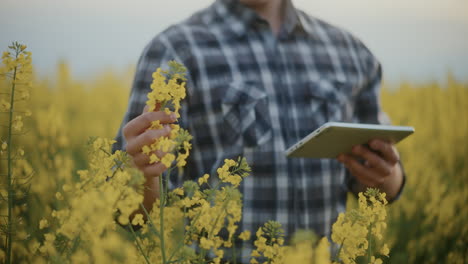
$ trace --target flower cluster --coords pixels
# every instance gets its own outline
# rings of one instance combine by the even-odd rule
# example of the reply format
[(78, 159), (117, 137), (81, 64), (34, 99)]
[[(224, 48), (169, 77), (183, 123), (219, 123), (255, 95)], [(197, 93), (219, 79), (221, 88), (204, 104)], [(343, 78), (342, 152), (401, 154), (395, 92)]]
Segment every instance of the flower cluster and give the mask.
[[(15, 42), (9, 46), (9, 51), (3, 52), (2, 57), (2, 66), (0, 66), (0, 78), (3, 79), (7, 78), (11, 78), (14, 84), (19, 84), (27, 86), (29, 89), (32, 85), (31, 79), (32, 69), (32, 54), (30, 51), (26, 51), (27, 46)], [(29, 97), (29, 93), (25, 90), (21, 90), (20, 97), (25, 99)]]
[(180, 103), (186, 97), (185, 84), (186, 79), (185, 75), (187, 70), (183, 65), (175, 61), (168, 61), (169, 70), (163, 70), (159, 68), (152, 74), (153, 80), (151, 87), (152, 91), (148, 95), (148, 101), (145, 103), (152, 109), (159, 108), (168, 113), (172, 111), (176, 114), (176, 117), (180, 117), (179, 111), (181, 106)]
[(330, 243), (326, 237), (319, 239), (312, 231), (300, 230), (294, 234), (291, 243), (292, 245), (285, 248), (284, 253), (284, 263), (293, 263), (316, 264), (331, 264), (330, 251)]
[(245, 159), (242, 159), (240, 164), (242, 165), (236, 167), (236, 162), (233, 160), (225, 160), (225, 164), (220, 168), (217, 169), (218, 176), (221, 181), (224, 182), (229, 183), (234, 187), (238, 187), (244, 177), (248, 176), (249, 172), (249, 170), (244, 170), (247, 166)]
[[(225, 250), (233, 247), (235, 236), (241, 217), (242, 202), (240, 193), (227, 178), (218, 182), (216, 186), (211, 186), (208, 182), (210, 175), (206, 174), (197, 181), (186, 181), (183, 186), (163, 194), (150, 213), (145, 211), (148, 221), (137, 223), (142, 226), (142, 231), (137, 233), (141, 255), (152, 263), (205, 263), (208, 256), (213, 256), (213, 263), (219, 263), (225, 255)], [(239, 176), (240, 180), (248, 175), (250, 170), (244, 158), (240, 158), (236, 161), (227, 159), (223, 167), (227, 169), (229, 177)], [(240, 239), (249, 239), (250, 234), (247, 230), (238, 235)], [(198, 251), (193, 250), (194, 246), (199, 247)]]
[[(153, 73), (153, 81), (151, 85), (151, 91), (147, 94), (148, 99), (146, 103), (148, 107), (149, 111), (163, 111), (167, 114), (174, 113), (177, 118), (181, 117), (179, 112), (181, 105), (181, 100), (185, 98), (186, 94), (185, 87), (186, 75), (186, 68), (175, 61), (168, 62), (169, 70), (166, 71), (159, 68)], [(189, 142), (191, 138), (190, 134), (183, 129), (177, 124), (169, 124), (171, 131), (169, 136), (156, 139), (151, 145), (142, 147), (142, 152), (150, 157), (150, 163), (161, 162), (169, 169), (175, 159), (176, 161), (176, 166), (180, 168), (185, 166), (191, 145)], [(153, 122), (148, 129), (162, 129), (165, 127), (158, 121)], [(155, 153), (159, 151), (165, 154), (161, 158)]]
[(0, 192), (0, 233), (2, 237), (0, 244), (0, 253), (5, 252), (5, 262), (10, 263), (13, 259), (13, 247), (16, 247), (17, 241), (24, 241), (27, 236), (24, 231), (26, 225), (22, 219), (22, 208), (28, 196), (30, 188), (30, 184), (34, 171), (29, 163), (25, 158), (25, 152), (23, 147), (18, 144), (20, 137), (25, 134), (24, 123), (25, 119), (31, 116), (31, 112), (28, 107), (29, 91), (32, 85), (31, 82), (32, 68), (31, 61), (31, 52), (25, 50), (28, 48), (20, 43), (14, 42), (7, 51), (2, 54), (2, 63), (0, 66), (0, 84), (6, 84), (0, 87)]
[(273, 221), (268, 221), (264, 226), (258, 229), (256, 233), (257, 238), (254, 242), (256, 249), (253, 250), (251, 255), (252, 257), (250, 263), (254, 264), (259, 263), (258, 258), (262, 258), (273, 264), (278, 263), (284, 263), (283, 255), (285, 247), (281, 247), (284, 245), (284, 232), (282, 228), (280, 223)]
[[(34, 247), (39, 255), (49, 259), (56, 259), (66, 263), (70, 258), (72, 262), (86, 262), (93, 258), (96, 262), (105, 263), (120, 261), (135, 262), (136, 258), (131, 256), (136, 253), (131, 243), (116, 233), (117, 224), (114, 219), (123, 225), (128, 224), (130, 216), (142, 201), (143, 197), (135, 186), (142, 185), (143, 176), (130, 168), (129, 158), (123, 152), (117, 151), (112, 155), (110, 151), (113, 141), (100, 138), (90, 139), (90, 152), (89, 169), (78, 171), (80, 181), (73, 185), (64, 184), (61, 191), (56, 193), (57, 200), (61, 201), (59, 209), (52, 211), (51, 216), (41, 220), (39, 228), (44, 230), (44, 239), (42, 243)], [(123, 249), (126, 254), (121, 254)]]
[[(2, 57), (2, 65), (0, 65), (0, 81), (5, 80), (10, 80), (11, 85), (7, 91), (2, 91), (0, 94), (0, 114), (11, 113), (10, 119), (11, 127), (14, 132), (21, 132), (23, 129), (23, 125), (24, 117), (31, 117), (31, 112), (24, 103), (25, 100), (29, 99), (30, 95), (29, 91), (32, 86), (31, 78), (32, 74), (32, 53), (26, 50), (27, 46), (14, 42), (9, 48), (10, 51), (3, 52)], [(16, 104), (16, 110), (14, 104)]]
[(359, 193), (359, 205), (357, 209), (349, 210), (346, 214), (342, 213), (339, 215), (337, 221), (333, 224), (332, 231), (332, 240), (340, 246), (338, 257), (343, 263), (347, 264), (356, 263), (356, 259), (363, 256), (367, 256), (367, 263), (382, 263), (381, 259), (377, 258), (373, 255), (375, 252), (388, 257), (389, 251), (385, 243), (378, 249), (376, 243), (382, 240), (386, 225), (385, 219), (386, 215), (385, 206), (387, 202), (385, 198), (385, 193), (381, 193), (376, 189), (369, 189), (364, 193)]

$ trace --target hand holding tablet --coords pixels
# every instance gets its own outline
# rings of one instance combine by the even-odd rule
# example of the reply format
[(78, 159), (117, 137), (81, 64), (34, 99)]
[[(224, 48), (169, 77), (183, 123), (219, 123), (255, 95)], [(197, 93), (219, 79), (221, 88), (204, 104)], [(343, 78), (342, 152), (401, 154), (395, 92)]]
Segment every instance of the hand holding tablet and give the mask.
[(373, 139), (380, 139), (384, 141), (391, 142), (395, 144), (413, 133), (415, 128), (406, 126), (375, 125), (367, 124), (344, 123), (336, 122), (328, 122), (323, 125), (285, 151), (288, 157), (317, 158), (337, 158), (338, 154), (351, 153), (353, 146), (366, 144)]

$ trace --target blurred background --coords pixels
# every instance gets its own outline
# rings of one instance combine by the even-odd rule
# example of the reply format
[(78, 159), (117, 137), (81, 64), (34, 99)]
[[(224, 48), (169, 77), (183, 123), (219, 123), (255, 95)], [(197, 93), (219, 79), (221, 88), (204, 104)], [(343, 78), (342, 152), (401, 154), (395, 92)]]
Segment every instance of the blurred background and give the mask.
[[(73, 185), (81, 181), (76, 170), (90, 167), (86, 143), (91, 136), (114, 138), (126, 109), (134, 67), (143, 48), (156, 34), (168, 26), (185, 18), (198, 9), (210, 5), (210, 0), (133, 1), (113, 0), (0, 0), (0, 47), (3, 52), (13, 40), (27, 45), (32, 54), (35, 74), (32, 78), (33, 88), (20, 87), (26, 101), (15, 105), (15, 117), (23, 118), (25, 134), (16, 135), (11, 148), (26, 155), (13, 164), (18, 174), (34, 172), (30, 185), (25, 185), (29, 194), (27, 201), (19, 201), (14, 214), (22, 220), (15, 246), (17, 263), (31, 263), (42, 259), (47, 263), (45, 234), (58, 228), (51, 215), (58, 208), (65, 208), (76, 194), (65, 191), (64, 185)], [(383, 64), (385, 84), (382, 93), (382, 106), (395, 124), (415, 126), (416, 133), (398, 145), (407, 176), (405, 191), (399, 201), (389, 206), (387, 241), (391, 248), (390, 259), (385, 258), (385, 263), (468, 263), (468, 165), (468, 123), (465, 118), (468, 111), (468, 0), (319, 0), (294, 0), (295, 5), (309, 13), (349, 30), (366, 43)], [(10, 80), (0, 80), (0, 99), (7, 101), (12, 88)], [(8, 124), (5, 112), (0, 113), (0, 142), (6, 142)], [(6, 175), (6, 160), (0, 158), (0, 175)], [(50, 228), (39, 228), (40, 219), (52, 221)], [(0, 195), (4, 192), (6, 177), (0, 177)], [(0, 263), (4, 254), (3, 236), (0, 240)], [(0, 203), (0, 216), (5, 215), (6, 203)], [(22, 115), (29, 109), (33, 116)]]
[[(136, 0), (132, 1), (116, 0), (2, 0), (0, 11), (0, 47), (6, 47), (13, 39), (25, 43), (35, 52), (34, 63), (39, 73), (52, 73), (59, 59), (68, 61), (75, 76), (83, 78), (99, 70), (110, 68), (119, 70), (135, 64), (145, 44), (158, 33), (170, 25), (187, 17), (193, 12), (210, 4), (213, 0), (173, 0), (169, 1), (153, 0)], [(404, 80), (444, 80), (448, 71), (452, 72), (457, 79), (468, 80), (468, 0), (356, 0), (352, 1), (336, 0), (294, 0), (295, 6), (307, 12), (349, 30), (363, 40), (383, 63), (385, 80), (392, 82)]]

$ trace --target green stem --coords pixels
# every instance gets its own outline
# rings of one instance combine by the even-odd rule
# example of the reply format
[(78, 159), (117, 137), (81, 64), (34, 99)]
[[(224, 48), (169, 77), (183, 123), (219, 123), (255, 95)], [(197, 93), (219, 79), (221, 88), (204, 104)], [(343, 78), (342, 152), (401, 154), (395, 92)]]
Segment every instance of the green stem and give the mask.
[(153, 233), (160, 239), (161, 239), (161, 235), (157, 230), (155, 227), (154, 223), (151, 218), (148, 212), (142, 203), (141, 205), (140, 203), (140, 206), (144, 212), (150, 224), (150, 231), (151, 229)]
[[(175, 255), (182, 247), (184, 244), (184, 240), (182, 240), (177, 246), (171, 254), (169, 258), (168, 263), (172, 263), (173, 262), (172, 259)], [(184, 239), (183, 237), (182, 239)]]
[(347, 239), (345, 237), (342, 241), (342, 243), (341, 243), (339, 248), (335, 256), (331, 259), (334, 259), (332, 260), (339, 263), (340, 262), (339, 259), (340, 254), (342, 249), (344, 245), (344, 241)]
[(161, 237), (160, 235), (161, 247), (161, 252), (163, 264), (166, 264), (167, 262), (166, 258), (165, 243), (164, 222), (164, 209), (166, 201), (167, 192), (165, 187), (163, 183), (163, 178), (166, 174), (166, 176), (170, 174), (173, 168), (169, 168), (166, 172), (159, 176), (160, 198), (160, 231)]
[[(191, 222), (190, 220), (189, 231), (188, 229), (185, 236), (189, 236), (194, 230), (197, 222), (201, 216), (201, 212), (199, 212), (194, 218), (193, 217)], [(186, 207), (185, 209), (184, 207), (184, 215), (185, 213)]]
[[(7, 250), (6, 263), (11, 263), (12, 245), (13, 235), (12, 224), (13, 226), (12, 219), (13, 200), (14, 192), (13, 194), (12, 175), (12, 162), (11, 155), (12, 149), (11, 145), (12, 141), (12, 127), (14, 107), (14, 98), (16, 82), (17, 66), (15, 66), (13, 76), (12, 90), (10, 100), (9, 124), (8, 127), (7, 150), (7, 171), (8, 169), (7, 176), (8, 204), (8, 215), (7, 238)], [(15, 58), (19, 57), (18, 56), (18, 52), (16, 52)]]
[(371, 224), (369, 228), (368, 235), (368, 244), (367, 259), (367, 263), (371, 263), (371, 257), (372, 253), (371, 250), (372, 252), (371, 246), (372, 248), (372, 233), (371, 235), (373, 224)]
[(145, 254), (138, 240), (138, 238), (135, 233), (133, 229), (131, 222), (129, 225), (128, 225), (130, 229), (132, 234), (134, 237), (138, 248), (145, 259), (146, 263), (149, 264), (151, 263)]
[(164, 180), (165, 184), (164, 185), (164, 193), (167, 198), (167, 196), (169, 191), (168, 190), (169, 180), (170, 174), (172, 171), (172, 166), (167, 172), (163, 180)]
[(75, 251), (81, 242), (80, 236), (78, 234), (74, 239), (72, 245), (72, 246), (67, 254), (67, 258), (70, 258), (72, 253), (73, 252)]

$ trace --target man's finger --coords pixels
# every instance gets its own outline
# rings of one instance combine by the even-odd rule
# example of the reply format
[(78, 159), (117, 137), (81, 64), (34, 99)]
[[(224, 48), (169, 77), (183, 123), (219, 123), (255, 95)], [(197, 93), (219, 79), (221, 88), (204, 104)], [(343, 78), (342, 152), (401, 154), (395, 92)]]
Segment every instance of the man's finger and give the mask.
[[(160, 107), (160, 103), (156, 103), (155, 107), (153, 107), (155, 108), (151, 110), (155, 112), (158, 111), (159, 111)], [(145, 106), (142, 113), (148, 112), (150, 111), (150, 107), (147, 105), (145, 105)]]
[(353, 176), (357, 178), (359, 182), (360, 182), (366, 186), (373, 187), (377, 187), (384, 183), (385, 177), (383, 177), (374, 169), (366, 167), (356, 160), (349, 155), (340, 155), (338, 160), (343, 163)]
[(132, 156), (132, 161), (135, 167), (142, 169), (143, 168), (148, 165), (150, 160), (149, 156), (141, 152), (137, 153)]
[(160, 175), (167, 169), (165, 165), (159, 162), (152, 164), (145, 167), (141, 169), (145, 176), (156, 177)]
[(358, 146), (353, 147), (352, 152), (353, 154), (363, 158), (366, 162), (367, 163), (363, 166), (366, 167), (370, 167), (376, 170), (380, 173), (384, 175), (389, 175), (391, 172), (391, 165), (386, 162), (388, 161), (385, 160), (380, 156), (374, 152), (361, 145), (356, 145)]
[(150, 129), (137, 136), (130, 139), (127, 144), (126, 149), (127, 153), (131, 154), (129, 155), (134, 155), (142, 151), (143, 146), (152, 144), (156, 138), (157, 138), (169, 135), (169, 134), (171, 130), (169, 126), (164, 126), (164, 128), (162, 129)]
[(389, 165), (395, 165), (399, 160), (399, 156), (397, 151), (395, 147), (391, 143), (376, 139), (375, 140), (371, 140), (369, 143), (370, 148), (376, 151), (378, 151), (385, 160), (391, 164)]
[(174, 112), (169, 115), (161, 111), (156, 112), (146, 112), (135, 118), (126, 124), (123, 130), (123, 134), (126, 140), (141, 134), (150, 127), (152, 122), (158, 120), (163, 124), (167, 124), (170, 123), (175, 122), (176, 118)]
[(149, 165), (150, 160), (150, 156), (153, 154), (155, 154), (158, 158), (162, 158), (166, 153), (163, 152), (158, 150), (158, 151), (153, 152), (148, 155), (141, 152), (137, 153), (132, 156), (133, 158), (132, 160), (135, 166), (139, 168), (142, 168)]

